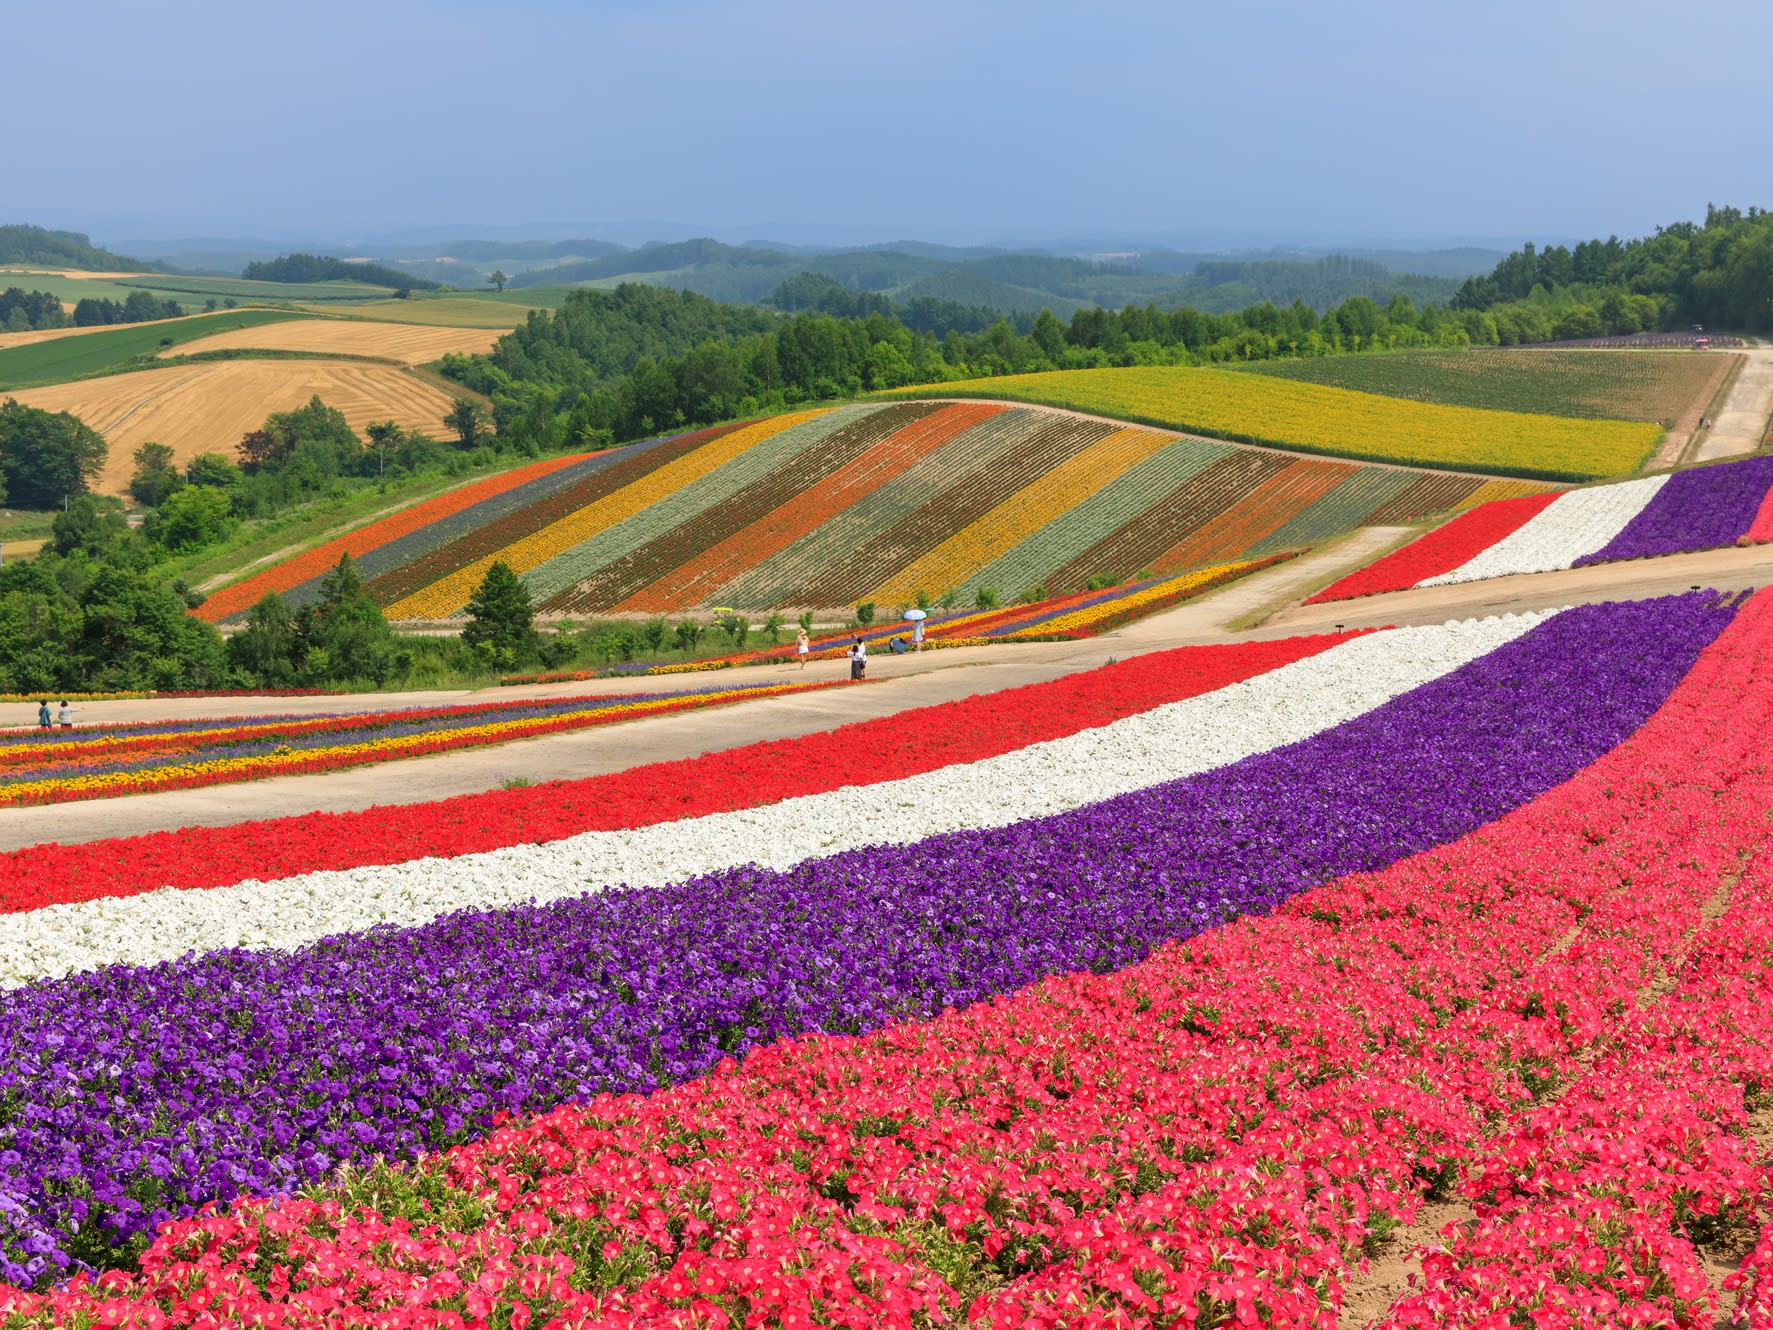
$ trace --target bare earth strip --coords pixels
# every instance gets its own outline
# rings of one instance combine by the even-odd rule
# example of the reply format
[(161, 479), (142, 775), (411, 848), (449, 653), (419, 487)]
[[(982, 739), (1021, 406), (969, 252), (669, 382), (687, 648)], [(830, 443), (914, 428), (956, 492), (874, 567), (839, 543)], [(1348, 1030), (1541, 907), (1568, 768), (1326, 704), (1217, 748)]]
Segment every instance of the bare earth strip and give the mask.
[(502, 334), (497, 329), (473, 329), (337, 319), (301, 320), (226, 331), (169, 349), (161, 355), (189, 355), (222, 350), (253, 349), (376, 357), (413, 365), (435, 362), (447, 353), (474, 354), (488, 352)]
[(439, 433), (453, 399), (441, 389), (395, 366), (320, 360), (241, 360), (155, 369), (21, 391), (14, 395), (26, 405), (75, 414), (106, 437), (110, 455), (95, 488), (104, 493), (123, 493), (133, 467), (131, 454), (142, 442), (155, 441), (172, 447), (177, 464), (208, 451), (230, 452), (245, 433), (261, 426), (268, 414), (300, 406), (316, 395), (342, 412), (359, 435), (371, 421), (392, 420), (407, 428)]
[[(68, 843), (190, 825), (216, 825), (321, 810), (341, 811), (490, 790), (511, 777), (540, 781), (596, 775), (768, 739), (785, 738), (946, 701), (1061, 677), (1144, 652), (1231, 640), (1269, 639), (1331, 629), (1425, 623), (1613, 599), (1638, 599), (1684, 591), (1696, 584), (1730, 591), (1773, 583), (1773, 545), (1733, 549), (1405, 592), (1278, 613), (1253, 630), (1228, 633), (1226, 628), (1365, 562), (1371, 553), (1364, 539), (1350, 539), (1097, 639), (1079, 642), (962, 648), (902, 657), (871, 655), (870, 684), (646, 719), (605, 728), (340, 772), (116, 799), (9, 810), (0, 824), (0, 850), (57, 840)], [(848, 668), (842, 660), (722, 672), (466, 692), (298, 698), (153, 699), (85, 704), (78, 717), (82, 723), (273, 713), (315, 714), (504, 698), (668, 691), (726, 683), (841, 678)], [(17, 724), (29, 725), (35, 709), (15, 703)]]

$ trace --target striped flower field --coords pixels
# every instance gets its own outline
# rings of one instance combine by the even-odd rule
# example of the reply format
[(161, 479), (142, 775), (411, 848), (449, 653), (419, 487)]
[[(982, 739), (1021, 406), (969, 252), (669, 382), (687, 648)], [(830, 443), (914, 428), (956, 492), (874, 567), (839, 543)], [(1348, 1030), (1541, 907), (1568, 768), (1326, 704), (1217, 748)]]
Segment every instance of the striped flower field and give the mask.
[(617, 775), (412, 805), (0, 855), (0, 1270), (3, 1325), (508, 1327), (651, 1326), (1332, 1326), (1366, 1266), (1432, 1200), (1463, 1208), (1377, 1321), (1385, 1327), (1768, 1325), (1773, 1319), (1773, 1173), (1749, 1125), (1773, 1076), (1773, 876), (1765, 824), (1773, 798), (1773, 599), (1696, 594), (1460, 623), (1164, 651), (1047, 683)]
[(323, 715), (246, 717), (217, 720), (84, 727), (72, 732), (32, 730), (0, 732), (0, 807), (52, 803), (217, 785), (280, 776), (329, 771), (573, 731), (647, 716), (808, 691), (830, 683), (750, 683), (675, 692), (503, 702)]
[(1562, 493), (1547, 492), (1485, 502), (1317, 593), (1308, 604), (1413, 588), (1444, 585), (1773, 540), (1773, 456), (1752, 458)]
[(1306, 548), (1370, 521), (1412, 521), (1456, 507), (1498, 484), (1486, 477), (1302, 457), (1091, 420), (1038, 407), (909, 401), (805, 412), (532, 465), (395, 514), (217, 592), (199, 611), (211, 620), (236, 620), (270, 590), (303, 603), (343, 551), (357, 559), (371, 594), (392, 620), (447, 620), (458, 617), (488, 566), (501, 559), (520, 575), (540, 612), (555, 615), (682, 613), (720, 604), (752, 610), (903, 602), (994, 589), (1007, 598), (1037, 587), (1065, 595), (1097, 583), (1178, 575), (1201, 567)]

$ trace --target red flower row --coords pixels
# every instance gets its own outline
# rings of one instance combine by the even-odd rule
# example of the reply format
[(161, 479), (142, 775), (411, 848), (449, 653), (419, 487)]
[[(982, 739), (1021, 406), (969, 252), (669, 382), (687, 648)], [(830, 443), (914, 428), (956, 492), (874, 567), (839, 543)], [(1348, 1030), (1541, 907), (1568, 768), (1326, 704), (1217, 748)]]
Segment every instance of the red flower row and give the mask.
[(344, 553), (359, 557), (429, 524), (550, 473), (586, 460), (592, 454), (572, 454), (532, 463), (461, 486), (397, 512), (306, 551), (213, 594), (192, 613), (213, 623), (247, 610), (268, 594), (288, 591), (330, 570)]
[(1313, 604), (1406, 589), (1423, 580), (1451, 571), (1516, 531), (1559, 496), (1558, 490), (1483, 503), (1386, 556), (1319, 591), (1304, 603)]
[(243, 880), (490, 850), (517, 843), (556, 840), (588, 830), (617, 830), (754, 806), (849, 785), (893, 779), (1011, 751), (1229, 685), (1324, 650), (1343, 638), (1321, 636), (1268, 642), (1185, 648), (1140, 657), (1081, 675), (920, 709), (786, 740), (761, 742), (681, 761), (656, 763), (604, 776), (349, 813), (318, 813), (218, 828), (196, 827), (78, 845), (40, 845), (0, 855), (0, 909), (17, 912), (59, 902), (132, 894), (164, 886), (209, 887)]
[[(1765, 871), (1728, 895), (1739, 858), (1763, 845), (1773, 778), (1761, 756), (1773, 731), (1773, 599), (1765, 594), (1733, 623), (1640, 733), (1561, 787), (1460, 841), (1301, 896), (1272, 916), (1207, 933), (1119, 974), (1058, 976), (1013, 996), (858, 1038), (817, 1037), (771, 1046), (694, 1084), (569, 1107), (412, 1167), (340, 1179), (330, 1196), (246, 1205), (166, 1226), (134, 1275), (0, 1301), (21, 1326), (62, 1322), (156, 1325), (607, 1326), (1108, 1326), (1216, 1324), (1329, 1327), (1365, 1250), (1456, 1182), (1479, 1202), (1475, 1229), (1428, 1263), (1429, 1291), (1398, 1304), (1395, 1324), (1556, 1325), (1707, 1324), (1712, 1310), (1692, 1245), (1722, 1224), (1752, 1233), (1768, 1219), (1768, 1173), (1741, 1136), (1743, 1096), (1773, 1075), (1773, 942)], [(1767, 1264), (1752, 1254), (1743, 1283)]]

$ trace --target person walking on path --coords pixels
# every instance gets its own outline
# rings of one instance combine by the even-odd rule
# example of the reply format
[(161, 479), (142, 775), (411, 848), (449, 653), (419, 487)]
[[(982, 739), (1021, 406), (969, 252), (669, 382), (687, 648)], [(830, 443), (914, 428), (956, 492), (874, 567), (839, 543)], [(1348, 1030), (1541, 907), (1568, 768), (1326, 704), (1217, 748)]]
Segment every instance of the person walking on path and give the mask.
[(802, 626), (797, 633), (795, 650), (801, 670), (805, 670), (810, 650), (809, 636), (806, 628)]
[(38, 727), (47, 731), (52, 728), (52, 720), (50, 707), (47, 698), (40, 701), (38, 712)]
[(75, 708), (64, 698), (60, 704), (57, 715), (58, 721), (62, 729), (71, 729), (73, 725), (73, 716)]
[(851, 674), (851, 681), (861, 681), (865, 675), (867, 650), (864, 640), (858, 635), (855, 639), (849, 653)]

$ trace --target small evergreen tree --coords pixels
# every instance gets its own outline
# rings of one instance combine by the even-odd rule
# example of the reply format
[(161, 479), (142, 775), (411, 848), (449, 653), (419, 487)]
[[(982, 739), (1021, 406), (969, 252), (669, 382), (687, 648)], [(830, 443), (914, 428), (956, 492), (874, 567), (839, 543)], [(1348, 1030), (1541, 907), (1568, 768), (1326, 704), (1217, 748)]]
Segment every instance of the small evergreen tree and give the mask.
[(461, 634), (461, 641), (498, 667), (509, 668), (534, 655), (539, 647), (533, 623), (533, 609), (529, 591), (506, 562), (500, 560), (491, 565), (466, 607), (468, 621)]

